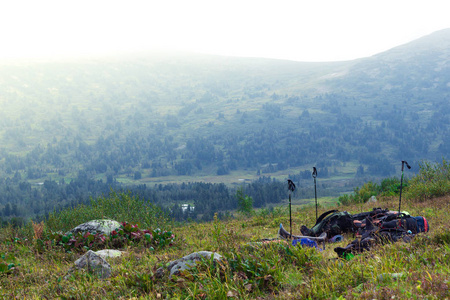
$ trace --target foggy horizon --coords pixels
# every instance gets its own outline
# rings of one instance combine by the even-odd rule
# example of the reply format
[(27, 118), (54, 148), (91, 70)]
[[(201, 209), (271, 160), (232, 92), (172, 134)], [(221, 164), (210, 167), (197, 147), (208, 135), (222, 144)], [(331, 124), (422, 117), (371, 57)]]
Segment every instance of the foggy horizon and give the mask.
[(447, 16), (448, 4), (444, 1), (395, 1), (362, 2), (353, 0), (347, 1), (319, 1), (312, 3), (300, 1), (286, 1), (275, 4), (269, 1), (240, 1), (217, 2), (198, 0), (187, 3), (180, 1), (161, 3), (137, 1), (127, 4), (117, 1), (81, 1), (76, 6), (51, 0), (6, 3), (0, 5), (0, 31), (3, 41), (0, 51), (0, 60), (22, 58), (26, 59), (73, 58), (145, 51), (182, 52), (241, 57), (255, 57), (307, 62), (327, 62), (352, 60), (374, 55), (443, 29), (450, 28), (450, 20)]

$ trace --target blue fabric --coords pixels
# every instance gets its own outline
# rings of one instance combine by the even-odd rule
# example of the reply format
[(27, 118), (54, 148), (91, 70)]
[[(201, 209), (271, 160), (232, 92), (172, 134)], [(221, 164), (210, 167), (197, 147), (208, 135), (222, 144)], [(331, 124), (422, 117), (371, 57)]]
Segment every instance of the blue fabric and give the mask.
[(306, 238), (302, 238), (300, 242), (301, 246), (313, 247), (317, 248), (317, 244), (316, 241)]
[(323, 250), (319, 248), (316, 241), (312, 240), (308, 238), (303, 238), (299, 239), (296, 239), (292, 241), (292, 245), (295, 246), (298, 244), (302, 245), (300, 246), (312, 247), (316, 248), (322, 251)]

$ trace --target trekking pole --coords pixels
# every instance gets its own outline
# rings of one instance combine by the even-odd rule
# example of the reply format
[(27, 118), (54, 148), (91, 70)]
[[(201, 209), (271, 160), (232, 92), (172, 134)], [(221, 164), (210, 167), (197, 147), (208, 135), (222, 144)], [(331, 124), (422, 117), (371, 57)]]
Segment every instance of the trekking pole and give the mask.
[(402, 170), (401, 181), (400, 190), (399, 203), (399, 207), (398, 212), (400, 217), (401, 211), (401, 201), (402, 191), (402, 187), (404, 172), (404, 167), (405, 163), (407, 167), (409, 169), (411, 169), (411, 167), (406, 161), (402, 161), (402, 165), (401, 172)]
[(289, 179), (288, 178), (288, 182), (289, 198), (289, 208), (290, 226), (290, 238), (292, 238), (292, 224), (291, 207), (291, 192), (294, 192), (295, 188), (295, 184)]
[(316, 167), (313, 167), (312, 177), (314, 178), (314, 183), (315, 197), (316, 213), (316, 222), (318, 218), (318, 211), (317, 194), (316, 183), (317, 171)]

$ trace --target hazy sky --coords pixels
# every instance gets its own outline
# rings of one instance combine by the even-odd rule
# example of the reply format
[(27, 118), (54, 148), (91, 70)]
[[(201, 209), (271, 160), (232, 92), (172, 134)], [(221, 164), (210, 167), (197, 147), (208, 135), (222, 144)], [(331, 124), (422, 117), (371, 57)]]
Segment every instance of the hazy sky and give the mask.
[(148, 0), (144, 1), (84, 0), (71, 1), (57, 0), (12, 0), (0, 2), (0, 57), (17, 57), (69, 55), (152, 49), (168, 49), (227, 55), (265, 57), (304, 61), (324, 61), (345, 60), (370, 56), (444, 28), (450, 28), (450, 1), (420, 0), (378, 0), (374, 1), (356, 0), (278, 0), (274, 1), (232, 0), (221, 1), (209, 0)]

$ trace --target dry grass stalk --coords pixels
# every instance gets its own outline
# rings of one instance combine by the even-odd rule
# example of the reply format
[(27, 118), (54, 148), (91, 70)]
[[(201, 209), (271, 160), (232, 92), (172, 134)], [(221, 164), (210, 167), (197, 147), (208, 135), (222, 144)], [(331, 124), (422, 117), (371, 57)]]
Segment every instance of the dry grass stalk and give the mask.
[(34, 239), (38, 239), (42, 238), (44, 227), (44, 221), (43, 221), (40, 223), (34, 223), (32, 220), (31, 222), (33, 227), (34, 233)]

